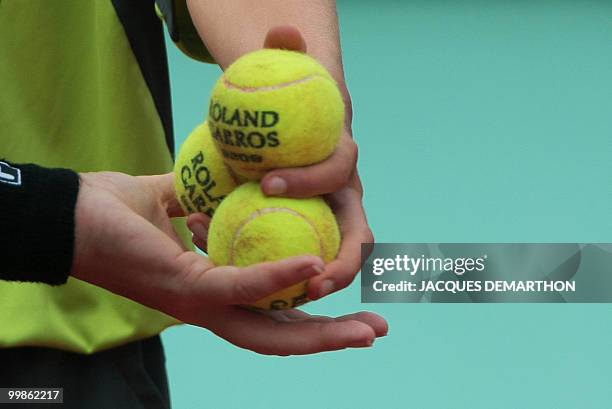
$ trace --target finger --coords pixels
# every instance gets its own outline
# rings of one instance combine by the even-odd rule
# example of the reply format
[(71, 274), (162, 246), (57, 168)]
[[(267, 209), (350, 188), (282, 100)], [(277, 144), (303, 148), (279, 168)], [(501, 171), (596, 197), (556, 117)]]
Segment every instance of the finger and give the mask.
[(296, 27), (286, 25), (284, 26), (278, 26), (270, 29), (267, 34), (264, 43), (264, 48), (276, 48), (296, 51), (304, 53), (306, 52), (306, 44), (302, 35)]
[(334, 201), (341, 204), (334, 209), (341, 229), (342, 241), (338, 256), (335, 260), (327, 264), (323, 273), (309, 281), (308, 290), (308, 298), (315, 300), (346, 287), (351, 283), (361, 267), (361, 244), (373, 242), (373, 237), (367, 223), (360, 196), (354, 189), (346, 188), (334, 195)]
[(206, 239), (202, 239), (195, 235), (193, 235), (192, 238), (192, 243), (199, 249), (204, 252), (207, 252), (207, 241)]
[(354, 320), (321, 322), (313, 320), (308, 320), (296, 322), (278, 322), (263, 314), (236, 307), (208, 327), (218, 335), (243, 348), (249, 349), (262, 354), (287, 356), (309, 354), (326, 351), (340, 350), (351, 347), (355, 348), (372, 346), (376, 336), (373, 329), (368, 325), (362, 322)]
[(313, 256), (298, 256), (274, 262), (261, 263), (242, 268), (230, 266), (209, 270), (205, 275), (208, 296), (213, 302), (223, 305), (231, 304), (242, 305), (251, 304), (267, 296), (290, 286), (311, 278), (321, 273), (324, 267), (324, 263), (320, 258)]
[(383, 337), (387, 335), (389, 327), (387, 321), (381, 316), (377, 314), (365, 311), (355, 313), (346, 315), (338, 318), (338, 320), (344, 321), (347, 320), (356, 320), (364, 323), (370, 326), (374, 330), (377, 337)]
[(276, 169), (267, 173), (261, 181), (261, 187), (265, 194), (271, 196), (281, 196), (301, 198), (331, 193), (339, 190), (346, 185), (355, 168), (357, 156), (357, 146), (351, 138), (345, 133), (340, 144), (331, 156), (325, 160), (311, 166)]
[(211, 218), (205, 214), (201, 213), (195, 213), (189, 215), (187, 219), (187, 225), (190, 230), (193, 234), (192, 239), (193, 244), (201, 250), (205, 252), (207, 251), (207, 244), (208, 230), (210, 223)]
[(335, 318), (324, 316), (319, 316), (311, 315), (303, 311), (295, 309), (279, 311), (283, 316), (286, 321), (294, 321), (315, 320), (321, 322), (354, 320), (362, 322), (370, 326), (374, 330), (377, 337), (382, 337), (388, 335), (388, 323), (384, 318), (377, 314), (365, 311), (349, 314)]
[(199, 239), (204, 241), (207, 240), (208, 230), (210, 223), (211, 218), (203, 213), (195, 213), (189, 215), (187, 219), (187, 226), (195, 236)]

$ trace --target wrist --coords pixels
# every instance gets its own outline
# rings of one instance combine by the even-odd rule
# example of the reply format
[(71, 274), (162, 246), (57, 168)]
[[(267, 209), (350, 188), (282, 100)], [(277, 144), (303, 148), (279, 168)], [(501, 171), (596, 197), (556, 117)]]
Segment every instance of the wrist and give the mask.
[(81, 279), (86, 280), (82, 273), (88, 269), (83, 267), (83, 260), (85, 259), (86, 249), (89, 247), (87, 238), (90, 237), (86, 230), (87, 228), (85, 209), (88, 192), (91, 188), (90, 174), (86, 173), (79, 173), (80, 189), (75, 204), (74, 221), (75, 225), (74, 229), (75, 233), (74, 254), (73, 261), (70, 274), (75, 277)]

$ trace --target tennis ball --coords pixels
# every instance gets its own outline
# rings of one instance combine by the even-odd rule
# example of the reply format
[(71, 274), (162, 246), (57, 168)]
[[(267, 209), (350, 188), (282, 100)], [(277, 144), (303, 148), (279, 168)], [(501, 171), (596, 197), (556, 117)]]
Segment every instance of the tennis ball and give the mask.
[(177, 197), (181, 206), (187, 214), (199, 212), (212, 216), (220, 202), (239, 184), (227, 167), (212, 140), (208, 126), (204, 123), (196, 127), (182, 145), (175, 163), (175, 186)]
[(212, 135), (226, 162), (238, 174), (253, 180), (259, 179), (268, 171), (275, 168), (305, 166), (320, 162), (332, 154), (339, 140), (344, 122), (344, 103), (340, 92), (334, 80), (324, 67), (308, 55), (293, 51), (273, 49), (263, 49), (245, 55), (230, 65), (215, 85), (211, 97), (207, 121)]
[[(209, 227), (208, 244), (208, 255), (216, 265), (229, 265), (244, 266), (267, 261), (275, 261), (298, 255), (315, 255), (320, 257), (326, 262), (332, 261), (337, 255), (340, 243), (340, 233), (334, 214), (322, 198), (297, 199), (265, 196), (256, 182), (249, 182), (240, 186), (227, 197), (217, 209)], [(308, 301), (306, 293), (307, 281), (303, 281), (257, 301), (252, 306), (264, 309), (284, 309), (293, 308)]]

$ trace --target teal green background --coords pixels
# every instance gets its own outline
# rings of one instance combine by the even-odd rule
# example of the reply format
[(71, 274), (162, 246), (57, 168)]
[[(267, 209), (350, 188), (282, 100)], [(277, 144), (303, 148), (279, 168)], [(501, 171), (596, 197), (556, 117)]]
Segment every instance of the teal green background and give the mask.
[[(612, 234), (612, 3), (604, 1), (422, 1), (342, 1), (339, 5), (345, 65), (355, 109), (354, 132), (361, 149), (359, 166), (366, 190), (365, 203), (372, 228), (378, 242), (611, 242)], [(442, 305), (428, 304), (360, 305), (358, 281), (345, 291), (303, 308), (310, 312), (335, 315), (366, 309), (381, 313), (390, 322), (390, 333), (368, 350), (352, 350), (311, 356), (282, 358), (261, 356), (236, 348), (204, 330), (185, 326), (164, 333), (174, 408), (254, 409), (287, 408), (295, 409), (494, 408), (583, 409), (612, 407), (612, 305)], [(220, 69), (189, 60), (169, 46), (177, 143), (204, 117), (208, 95)]]

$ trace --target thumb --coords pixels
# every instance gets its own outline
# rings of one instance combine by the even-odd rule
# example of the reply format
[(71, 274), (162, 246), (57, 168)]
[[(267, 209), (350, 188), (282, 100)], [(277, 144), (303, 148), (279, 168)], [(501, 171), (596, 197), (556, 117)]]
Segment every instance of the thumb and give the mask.
[(144, 176), (139, 177), (154, 190), (159, 201), (166, 207), (168, 216), (171, 217), (179, 217), (186, 216), (186, 214), (182, 208), (177, 198), (175, 187), (175, 179), (174, 172), (170, 172), (162, 175)]
[[(223, 305), (244, 305), (251, 304), (274, 293), (320, 274), (324, 271), (324, 263), (319, 257), (307, 255), (283, 259), (278, 261), (259, 263), (244, 267), (224, 266), (208, 270), (200, 284), (205, 284), (206, 294), (207, 299)], [(197, 283), (193, 283), (192, 288), (196, 289), (200, 288)]]
[(307, 49), (305, 41), (299, 30), (296, 27), (288, 25), (281, 26), (277, 26), (270, 29), (267, 34), (264, 43), (264, 48), (273, 48), (291, 50), (305, 53)]

